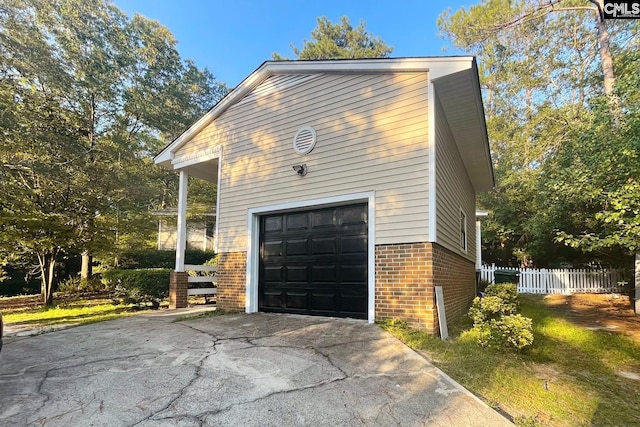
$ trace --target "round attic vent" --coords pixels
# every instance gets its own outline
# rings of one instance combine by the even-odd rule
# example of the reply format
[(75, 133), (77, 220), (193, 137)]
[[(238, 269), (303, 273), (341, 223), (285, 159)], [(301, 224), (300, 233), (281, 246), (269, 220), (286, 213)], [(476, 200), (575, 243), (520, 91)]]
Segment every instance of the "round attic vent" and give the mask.
[(295, 152), (302, 155), (310, 153), (313, 149), (316, 143), (316, 132), (312, 127), (308, 126), (304, 126), (298, 130), (293, 140), (293, 148)]

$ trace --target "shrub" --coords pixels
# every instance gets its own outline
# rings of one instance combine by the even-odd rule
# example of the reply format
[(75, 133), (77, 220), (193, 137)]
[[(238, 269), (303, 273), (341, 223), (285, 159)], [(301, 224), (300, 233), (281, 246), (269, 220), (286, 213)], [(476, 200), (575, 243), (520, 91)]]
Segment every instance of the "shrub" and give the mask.
[(476, 297), (469, 311), (469, 316), (474, 323), (473, 328), (465, 335), (472, 338), (478, 343), (483, 346), (504, 349), (521, 349), (533, 343), (532, 320), (518, 314), (519, 308), (517, 286), (513, 284), (496, 284), (487, 286), (484, 298)]
[(160, 301), (168, 296), (169, 288), (169, 280), (171, 269), (134, 269), (130, 270), (107, 270), (102, 273), (103, 282), (110, 288), (115, 290), (117, 294), (123, 298), (125, 302), (138, 304), (149, 302), (155, 307), (159, 306)]
[(497, 319), (503, 316), (508, 315), (516, 314), (518, 310), (516, 305), (507, 302), (498, 296), (486, 296), (482, 298), (476, 297), (473, 301), (472, 305), (469, 311), (469, 316), (475, 324), (480, 323), (487, 322), (491, 320)]
[(534, 339), (532, 329), (532, 319), (525, 317), (519, 314), (507, 315), (496, 319), (492, 319), (486, 322), (475, 324), (472, 330), (472, 334), (480, 345), (488, 347), (504, 349), (515, 349), (519, 350), (532, 344)]
[[(134, 269), (157, 268), (173, 269), (175, 265), (175, 251), (150, 250), (125, 251), (119, 258), (119, 268), (124, 269)], [(185, 253), (185, 263), (190, 264), (202, 265), (207, 261), (215, 257), (215, 253), (211, 251), (187, 250)]]
[(94, 276), (88, 279), (81, 279), (80, 276), (72, 276), (67, 279), (59, 284), (58, 290), (65, 293), (88, 292), (95, 292), (100, 291), (105, 289), (104, 283), (98, 278)]
[(493, 296), (501, 298), (506, 304), (514, 306), (516, 311), (519, 310), (519, 304), (517, 290), (517, 285), (510, 283), (502, 283), (498, 284), (492, 284), (487, 286), (485, 290), (485, 296)]

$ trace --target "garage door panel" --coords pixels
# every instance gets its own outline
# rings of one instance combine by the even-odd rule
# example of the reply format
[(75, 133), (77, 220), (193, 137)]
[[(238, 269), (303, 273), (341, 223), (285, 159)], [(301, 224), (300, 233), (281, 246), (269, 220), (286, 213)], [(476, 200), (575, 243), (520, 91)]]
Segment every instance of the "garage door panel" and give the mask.
[(312, 294), (311, 310), (315, 311), (334, 312), (337, 304), (337, 295), (333, 292), (329, 293), (315, 292), (315, 290)]
[(310, 241), (308, 238), (304, 238), (300, 239), (287, 239), (286, 244), (286, 256), (292, 256), (301, 255), (305, 256), (308, 254)]
[(353, 236), (346, 236), (342, 237), (341, 242), (341, 253), (346, 254), (362, 254), (366, 255), (368, 246), (367, 237), (359, 235)]
[(342, 209), (342, 225), (355, 224), (360, 224), (364, 225), (367, 221), (367, 210), (366, 205), (360, 205), (362, 206), (346, 207)]
[(262, 304), (264, 309), (276, 309), (281, 310), (282, 308), (283, 292), (275, 290), (270, 290), (263, 293), (262, 298)]
[(320, 237), (312, 239), (312, 255), (324, 255), (328, 254), (333, 255), (337, 254), (338, 250), (338, 238), (335, 236), (330, 236), (328, 237)]
[(270, 217), (265, 219), (263, 226), (263, 230), (266, 232), (283, 231), (283, 217), (281, 216), (272, 216)]
[(312, 229), (318, 229), (322, 228), (325, 229), (334, 229), (336, 220), (334, 210), (327, 210), (323, 211), (312, 212)]
[(265, 242), (263, 246), (262, 252), (262, 256), (266, 258), (273, 257), (281, 256), (284, 251), (284, 242), (280, 240), (275, 240), (273, 241)]
[(304, 212), (294, 212), (269, 215), (261, 218), (260, 239), (261, 251), (259, 279), (259, 306), (261, 311), (269, 311), (344, 317), (366, 318), (368, 302), (368, 275), (367, 204), (316, 209)]
[(365, 297), (353, 295), (341, 295), (342, 311), (346, 313), (351, 313), (351, 317), (357, 317), (357, 314), (367, 310), (367, 300)]
[(308, 292), (302, 291), (297, 292), (292, 290), (287, 290), (286, 295), (285, 302), (286, 300), (285, 308), (289, 309), (293, 309), (306, 310), (308, 307), (308, 303), (307, 299), (308, 295)]
[(334, 265), (311, 265), (311, 280), (312, 284), (328, 284), (335, 285), (337, 278), (337, 267)]
[(271, 283), (280, 283), (284, 282), (284, 270), (285, 270), (283, 266), (272, 266), (268, 267), (265, 267), (264, 272), (264, 281)]
[(286, 267), (287, 276), (286, 274), (286, 282), (295, 282), (302, 283), (306, 285), (308, 281), (308, 271), (309, 267), (305, 265), (297, 266), (292, 266), (290, 265)]
[(299, 214), (290, 214), (286, 216), (287, 231), (294, 231), (305, 230), (309, 228), (309, 215), (306, 213), (301, 213)]
[(340, 265), (340, 280), (341, 284), (352, 283), (360, 283), (358, 284), (366, 283), (366, 277), (367, 271), (367, 267), (366, 263), (361, 265)]

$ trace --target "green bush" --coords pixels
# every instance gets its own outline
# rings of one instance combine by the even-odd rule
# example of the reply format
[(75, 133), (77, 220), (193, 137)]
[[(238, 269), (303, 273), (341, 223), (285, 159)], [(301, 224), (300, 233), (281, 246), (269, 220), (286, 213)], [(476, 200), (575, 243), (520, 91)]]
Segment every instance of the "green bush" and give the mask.
[(515, 314), (518, 312), (517, 305), (512, 304), (507, 302), (498, 296), (486, 296), (482, 298), (478, 297), (474, 299), (468, 314), (472, 321), (476, 324), (487, 322), (491, 320), (497, 319), (503, 316)]
[(520, 314), (502, 316), (497, 319), (492, 319), (487, 322), (475, 324), (472, 330), (472, 334), (481, 346), (503, 349), (515, 349), (519, 350), (532, 344), (534, 339), (532, 329), (532, 319), (525, 317)]
[(519, 304), (517, 290), (517, 284), (507, 283), (502, 283), (500, 284), (491, 284), (486, 287), (485, 292), (485, 296), (493, 296), (501, 298), (506, 304), (514, 306), (516, 310), (519, 310)]
[[(120, 269), (134, 269), (157, 268), (173, 269), (175, 266), (176, 251), (146, 250), (137, 250), (135, 251), (127, 251), (120, 255), (118, 265)], [(188, 250), (185, 253), (185, 264), (192, 264), (201, 265), (215, 257), (215, 253), (212, 251)]]
[(123, 298), (125, 302), (138, 304), (150, 302), (153, 306), (157, 307), (160, 301), (168, 296), (169, 288), (169, 280), (171, 269), (133, 269), (129, 270), (107, 270), (102, 273), (103, 282), (111, 289), (115, 290), (117, 295)]
[(484, 297), (475, 298), (468, 313), (474, 324), (472, 329), (464, 335), (473, 339), (482, 346), (504, 349), (521, 349), (533, 343), (532, 320), (519, 314), (519, 305), (516, 284), (494, 284), (487, 286)]
[(58, 291), (65, 293), (93, 292), (100, 291), (105, 289), (104, 283), (97, 277), (92, 277), (88, 279), (81, 279), (80, 276), (72, 276), (59, 284)]

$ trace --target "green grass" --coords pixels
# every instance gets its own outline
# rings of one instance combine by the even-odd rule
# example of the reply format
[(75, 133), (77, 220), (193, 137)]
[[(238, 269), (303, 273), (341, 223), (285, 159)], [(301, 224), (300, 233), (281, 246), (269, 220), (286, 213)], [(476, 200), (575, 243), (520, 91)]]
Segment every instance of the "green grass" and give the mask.
[(37, 324), (43, 326), (47, 326), (65, 323), (73, 323), (82, 324), (93, 323), (128, 316), (134, 314), (129, 305), (113, 304), (110, 300), (104, 299), (97, 299), (95, 300), (80, 300), (63, 305), (48, 308), (44, 307), (32, 308), (8, 309), (3, 309), (3, 319), (6, 324), (18, 323), (25, 324)]
[(398, 322), (386, 322), (382, 326), (415, 349), (423, 352), (441, 369), (492, 406), (507, 412), (521, 425), (578, 426), (621, 426), (640, 425), (640, 382), (620, 377), (615, 372), (628, 371), (640, 374), (640, 345), (630, 338), (604, 331), (591, 331), (571, 323), (545, 306), (542, 297), (522, 295), (521, 300), (522, 314), (533, 319), (535, 341), (532, 346), (519, 353), (508, 353), (479, 347), (461, 332), (471, 324), (463, 323), (450, 327), (452, 338), (448, 341), (411, 329)]

